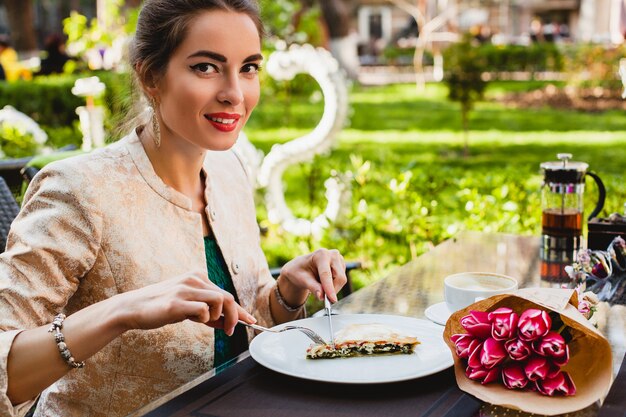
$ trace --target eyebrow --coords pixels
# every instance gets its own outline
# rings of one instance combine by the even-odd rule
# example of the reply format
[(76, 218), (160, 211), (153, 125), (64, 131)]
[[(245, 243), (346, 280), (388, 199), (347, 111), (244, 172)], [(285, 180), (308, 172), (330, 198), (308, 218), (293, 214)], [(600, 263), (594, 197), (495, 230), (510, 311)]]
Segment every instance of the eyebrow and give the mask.
[[(225, 56), (215, 52), (204, 50), (200, 50), (188, 56), (188, 58), (202, 57), (206, 57), (223, 63), (227, 63), (227, 59)], [(264, 58), (261, 54), (254, 54), (244, 59), (243, 63), (246, 63), (261, 60)]]

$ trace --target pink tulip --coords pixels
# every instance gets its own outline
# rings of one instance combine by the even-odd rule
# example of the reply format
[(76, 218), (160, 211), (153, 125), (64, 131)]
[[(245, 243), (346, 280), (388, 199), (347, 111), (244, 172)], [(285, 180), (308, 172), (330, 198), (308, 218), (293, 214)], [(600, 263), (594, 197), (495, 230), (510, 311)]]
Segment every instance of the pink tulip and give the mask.
[(477, 346), (472, 350), (469, 353), (468, 362), (468, 366), (472, 368), (479, 368), (483, 367), (481, 360), (482, 355), (483, 347), (484, 344), (480, 341), (477, 342), (479, 342)]
[(551, 331), (547, 335), (540, 339), (533, 341), (532, 346), (533, 350), (540, 355), (551, 358), (554, 363), (559, 366), (565, 365), (569, 360), (569, 349), (563, 338), (560, 334)]
[(481, 382), (482, 385), (492, 382), (497, 381), (499, 378), (501, 373), (499, 368), (486, 369), (481, 367), (477, 368), (472, 368), (468, 366), (466, 369), (466, 376), (471, 379)]
[(530, 358), (524, 367), (524, 370), (527, 378), (532, 381), (542, 380), (548, 378), (552, 378), (556, 376), (559, 372), (560, 368), (555, 364), (551, 361), (544, 357), (536, 356)]
[(518, 324), (518, 333), (520, 338), (526, 341), (532, 341), (537, 339), (546, 335), (550, 329), (551, 325), (551, 320), (547, 312), (537, 309), (528, 309), (520, 316)]
[(496, 340), (492, 338), (488, 338), (483, 344), (482, 351), (480, 357), (480, 362), (485, 368), (490, 369), (494, 367), (504, 361), (508, 354), (504, 347), (504, 343)]
[(504, 346), (509, 355), (510, 358), (514, 360), (521, 361), (527, 359), (532, 353), (530, 345), (526, 342), (518, 338), (516, 339), (512, 339), (505, 342)]
[(492, 324), (489, 318), (489, 313), (485, 312), (477, 311), (471, 311), (470, 314), (461, 318), (460, 323), (470, 334), (481, 339), (485, 339), (491, 336), (491, 332)]
[(520, 389), (524, 388), (528, 384), (528, 380), (521, 364), (515, 363), (510, 363), (502, 369), (502, 376), (503, 382), (506, 387), (510, 389)]
[(451, 340), (455, 345), (457, 356), (462, 359), (466, 359), (469, 358), (470, 353), (480, 346), (481, 342), (470, 334), (456, 334), (451, 336)]
[(497, 340), (508, 340), (516, 336), (519, 316), (509, 308), (499, 308), (488, 315), (489, 320), (493, 322), (491, 336)]
[(539, 392), (545, 395), (551, 396), (561, 394), (568, 396), (575, 395), (576, 391), (576, 387), (568, 372), (559, 372), (557, 375), (551, 378), (540, 379), (535, 382), (536, 387)]

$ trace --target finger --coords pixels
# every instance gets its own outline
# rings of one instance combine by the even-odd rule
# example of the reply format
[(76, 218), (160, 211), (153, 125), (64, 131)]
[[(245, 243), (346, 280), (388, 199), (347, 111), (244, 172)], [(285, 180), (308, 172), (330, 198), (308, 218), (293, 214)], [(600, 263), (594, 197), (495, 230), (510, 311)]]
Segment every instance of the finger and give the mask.
[(330, 252), (333, 252), (341, 261), (343, 268), (342, 268), (345, 272), (346, 268), (346, 263), (344, 258), (339, 251), (340, 250), (334, 249)]
[(237, 308), (238, 304), (235, 302), (233, 297), (225, 297), (224, 302), (222, 308), (224, 332), (230, 337), (234, 333), (234, 329), (238, 319), (239, 319), (239, 312)]
[(209, 321), (217, 321), (222, 314), (222, 310), (225, 296), (221, 290), (207, 289), (196, 289), (188, 288), (181, 295), (188, 301), (195, 301), (202, 302), (208, 305), (209, 313)]
[(202, 302), (194, 301), (188, 301), (184, 303), (185, 308), (184, 312), (187, 318), (193, 321), (201, 323), (207, 323), (210, 319), (209, 307), (206, 303)]
[(333, 275), (333, 282), (334, 288), (336, 292), (340, 290), (347, 282), (347, 279), (345, 265), (341, 260), (342, 259), (334, 256), (331, 260), (331, 267)]
[(331, 260), (329, 251), (324, 250), (316, 251), (316, 256), (313, 257), (314, 262), (322, 289), (332, 303), (337, 301), (336, 294), (333, 283), (333, 275), (331, 269)]
[(212, 282), (211, 282), (206, 274), (191, 272), (181, 277), (175, 278), (175, 284), (182, 289), (190, 289), (213, 290), (220, 291), (220, 288)]
[(237, 304), (236, 303), (237, 307), (239, 320), (242, 320), (250, 324), (253, 324), (257, 322), (256, 318), (241, 306)]
[[(250, 314), (244, 309), (240, 305), (236, 304), (239, 320), (242, 320), (248, 323), (253, 324), (257, 321), (255, 317)], [(223, 315), (216, 321), (209, 321), (205, 323), (212, 327), (220, 329), (225, 329), (225, 316)], [(236, 322), (235, 324), (235, 325), (239, 322)], [(234, 327), (233, 332), (234, 334)]]

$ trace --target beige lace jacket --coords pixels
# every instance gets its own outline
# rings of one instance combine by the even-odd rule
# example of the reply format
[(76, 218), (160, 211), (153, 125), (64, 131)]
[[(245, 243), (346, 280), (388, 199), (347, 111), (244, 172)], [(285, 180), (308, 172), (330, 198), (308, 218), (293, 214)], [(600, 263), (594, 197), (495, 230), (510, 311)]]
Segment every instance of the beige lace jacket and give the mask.
[[(11, 227), (6, 252), (0, 255), (0, 416), (23, 415), (31, 404), (13, 407), (7, 396), (7, 356), (14, 337), (22, 329), (33, 328), (50, 322), (55, 314), (62, 312), (69, 314), (119, 293), (135, 289), (193, 270), (206, 270), (201, 220), (201, 216), (191, 210), (191, 201), (163, 183), (155, 173), (135, 132), (118, 142), (90, 154), (53, 163), (40, 172), (29, 187), (21, 212)], [(186, 321), (154, 330), (126, 332), (88, 360), (85, 368), (72, 371), (41, 394), (36, 416), (122, 416), (213, 368), (213, 330), (204, 325)], [(262, 324), (273, 325), (268, 302), (270, 292), (275, 284), (261, 250), (251, 187), (241, 162), (233, 151), (208, 152), (205, 163), (207, 213), (210, 224), (230, 271), (241, 306), (254, 313)]]

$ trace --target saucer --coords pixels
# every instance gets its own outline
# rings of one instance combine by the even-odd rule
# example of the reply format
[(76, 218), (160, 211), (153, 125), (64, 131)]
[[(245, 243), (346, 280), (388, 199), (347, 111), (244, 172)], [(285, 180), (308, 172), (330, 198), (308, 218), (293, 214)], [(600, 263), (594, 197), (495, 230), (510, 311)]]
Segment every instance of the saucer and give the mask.
[(428, 319), (437, 324), (444, 326), (452, 313), (449, 310), (445, 302), (441, 302), (432, 305), (425, 309), (425, 315)]

